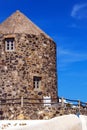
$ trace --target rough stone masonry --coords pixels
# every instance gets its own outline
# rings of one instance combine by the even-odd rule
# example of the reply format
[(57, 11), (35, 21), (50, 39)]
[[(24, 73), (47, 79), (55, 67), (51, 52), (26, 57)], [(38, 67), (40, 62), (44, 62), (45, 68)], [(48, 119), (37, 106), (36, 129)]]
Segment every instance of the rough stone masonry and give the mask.
[[(20, 115), (20, 113), (23, 117), (25, 115), (29, 120), (30, 116), (30, 114), (34, 116), (31, 116), (34, 119), (38, 119), (37, 114), (36, 117), (34, 112), (37, 111), (42, 110), (42, 108), (44, 108), (43, 104), (36, 104), (24, 105), (27, 107), (24, 107), (19, 104), (14, 103), (14, 99), (28, 98), (43, 99), (43, 97), (48, 96), (50, 96), (53, 100), (53, 98), (57, 98), (57, 82), (56, 61), (56, 45), (53, 40), (35, 25), (25, 16), (21, 13), (21, 12), (17, 11), (13, 14), (6, 20), (1, 24), (0, 25), (0, 99), (3, 99), (1, 103), (0, 110), (1, 110), (3, 114), (1, 115), (3, 119), (17, 119)], [(14, 104), (7, 103), (6, 99), (13, 99), (11, 102)], [(43, 101), (38, 100), (34, 101), (33, 99), (31, 102), (36, 102), (38, 103)], [(2, 105), (3, 103), (4, 101), (4, 105)]]

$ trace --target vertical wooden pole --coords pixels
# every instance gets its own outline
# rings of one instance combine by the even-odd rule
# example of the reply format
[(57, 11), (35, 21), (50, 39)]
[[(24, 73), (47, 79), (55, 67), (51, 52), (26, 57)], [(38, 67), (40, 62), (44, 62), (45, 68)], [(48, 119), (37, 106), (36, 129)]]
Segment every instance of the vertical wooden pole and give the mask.
[(86, 106), (85, 106), (87, 109), (87, 103), (86, 101)]
[(21, 107), (23, 107), (23, 97), (21, 97)]
[(61, 102), (61, 106), (64, 107), (64, 100), (62, 96)]
[(78, 102), (79, 111), (80, 113), (80, 99)]

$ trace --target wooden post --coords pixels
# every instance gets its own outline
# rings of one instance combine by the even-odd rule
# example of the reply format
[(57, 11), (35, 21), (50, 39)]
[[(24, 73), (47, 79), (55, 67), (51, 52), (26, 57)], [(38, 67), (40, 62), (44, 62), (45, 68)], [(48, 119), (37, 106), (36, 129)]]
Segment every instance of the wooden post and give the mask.
[(80, 100), (78, 100), (78, 101), (79, 113), (80, 111)]
[(87, 109), (87, 103), (86, 101), (86, 106), (85, 106)]
[(64, 107), (64, 100), (62, 96), (61, 102), (61, 106)]
[(21, 107), (23, 107), (23, 97), (21, 97)]

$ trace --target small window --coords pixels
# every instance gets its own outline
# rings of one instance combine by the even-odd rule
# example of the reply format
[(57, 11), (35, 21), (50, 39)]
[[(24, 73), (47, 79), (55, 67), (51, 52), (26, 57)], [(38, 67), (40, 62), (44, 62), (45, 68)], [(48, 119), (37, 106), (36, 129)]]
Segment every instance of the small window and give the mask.
[(14, 46), (14, 38), (6, 38), (5, 41), (5, 50), (8, 51), (14, 51), (15, 47)]
[(33, 79), (33, 85), (35, 89), (39, 89), (41, 84), (41, 77), (34, 76)]

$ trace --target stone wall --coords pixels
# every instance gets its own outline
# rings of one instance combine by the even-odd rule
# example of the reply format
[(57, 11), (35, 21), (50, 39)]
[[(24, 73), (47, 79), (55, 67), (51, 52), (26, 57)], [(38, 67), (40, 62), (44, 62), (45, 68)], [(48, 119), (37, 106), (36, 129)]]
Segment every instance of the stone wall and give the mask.
[[(37, 35), (21, 34), (11, 34), (9, 35), (0, 35), (0, 98), (8, 99), (15, 98), (19, 98), (23, 96), (24, 98), (28, 97), (29, 98), (43, 98), (43, 96), (51, 96), (51, 98), (57, 98), (57, 86), (56, 67), (56, 46), (54, 42), (50, 39), (45, 37), (43, 34), (36, 36)], [(10, 52), (6, 52), (5, 49), (5, 38), (14, 38), (15, 40), (15, 51)], [(33, 78), (35, 76), (37, 76), (41, 77), (41, 84), (39, 88), (37, 89), (34, 88), (33, 83)]]
[(20, 104), (6, 104), (2, 106), (2, 109), (3, 113), (1, 116), (1, 110), (0, 113), (0, 119), (4, 120), (2, 119), (8, 120), (6, 119), (13, 120), (25, 120), (23, 119), (28, 120), (37, 120), (41, 119), (39, 120), (47, 119), (45, 120), (60, 116), (65, 115), (74, 114), (78, 116), (81, 114), (82, 115), (87, 115), (87, 107), (83, 108), (85, 107), (80, 107), (80, 110), (78, 106), (74, 107), (64, 105), (66, 106), (64, 107), (63, 107), (59, 104), (57, 104), (49, 106), (43, 106), (43, 104), (25, 104), (22, 108)]

